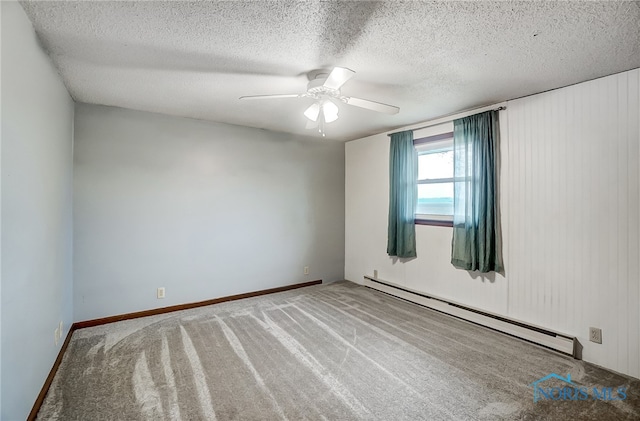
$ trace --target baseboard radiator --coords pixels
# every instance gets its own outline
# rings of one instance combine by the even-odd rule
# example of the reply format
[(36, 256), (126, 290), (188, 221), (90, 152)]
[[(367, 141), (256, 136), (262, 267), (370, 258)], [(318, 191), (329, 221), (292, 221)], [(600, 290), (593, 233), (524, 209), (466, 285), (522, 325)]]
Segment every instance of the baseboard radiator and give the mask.
[(364, 285), (371, 288), (405, 300), (410, 301), (455, 317), (496, 330), (549, 348), (569, 355), (579, 359), (579, 343), (575, 337), (499, 315), (488, 312), (408, 289), (373, 277), (364, 276)]

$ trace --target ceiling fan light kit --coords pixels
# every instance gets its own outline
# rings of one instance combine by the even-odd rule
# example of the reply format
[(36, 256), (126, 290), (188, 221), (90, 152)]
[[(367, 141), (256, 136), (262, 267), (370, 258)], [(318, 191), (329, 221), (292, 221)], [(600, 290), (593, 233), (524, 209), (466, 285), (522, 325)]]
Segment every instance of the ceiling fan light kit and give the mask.
[(337, 105), (330, 100), (326, 99), (322, 99), (314, 103), (305, 110), (304, 114), (310, 121), (316, 122), (321, 114), (326, 123), (330, 123), (338, 119), (338, 114), (339, 110)]
[(316, 102), (309, 107), (305, 110), (304, 115), (310, 120), (316, 122), (319, 116), (320, 108), (320, 104)]
[(338, 119), (338, 113), (339, 109), (337, 105), (330, 100), (324, 100), (321, 107), (325, 122), (330, 123)]
[(304, 111), (304, 116), (312, 122), (317, 122), (317, 125), (306, 126), (312, 128), (318, 127), (319, 135), (325, 136), (324, 124), (333, 122), (338, 119), (339, 108), (335, 101), (339, 101), (349, 105), (387, 114), (393, 115), (399, 113), (399, 108), (394, 106), (360, 98), (343, 96), (339, 90), (346, 82), (354, 76), (355, 72), (347, 68), (336, 67), (328, 74), (320, 70), (309, 72), (308, 76), (310, 80), (307, 86), (307, 92), (300, 94), (286, 94), (242, 96), (240, 100), (289, 98), (312, 98), (316, 101)]

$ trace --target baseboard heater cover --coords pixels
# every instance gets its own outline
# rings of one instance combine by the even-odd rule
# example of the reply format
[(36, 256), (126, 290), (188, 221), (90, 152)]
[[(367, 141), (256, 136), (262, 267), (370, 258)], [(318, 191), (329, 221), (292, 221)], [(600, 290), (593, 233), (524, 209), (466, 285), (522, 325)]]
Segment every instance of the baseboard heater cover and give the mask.
[(433, 296), (428, 295), (399, 286), (392, 283), (364, 275), (364, 285), (371, 288), (405, 300), (410, 301), (447, 314), (538, 344), (578, 358), (578, 343), (576, 338), (571, 336), (502, 316), (480, 310)]

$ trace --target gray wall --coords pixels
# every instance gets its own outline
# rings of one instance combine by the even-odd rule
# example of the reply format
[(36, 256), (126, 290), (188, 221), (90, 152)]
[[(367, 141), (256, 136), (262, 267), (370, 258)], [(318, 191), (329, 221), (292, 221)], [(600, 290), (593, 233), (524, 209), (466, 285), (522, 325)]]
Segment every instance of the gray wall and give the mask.
[(2, 65), (1, 70), (2, 93), (1, 220), (1, 290), (1, 340), (2, 420), (25, 419), (51, 368), (62, 343), (54, 345), (54, 331), (61, 319), (65, 326), (65, 336), (72, 321), (72, 169), (73, 103), (49, 59), (40, 49), (30, 22), (18, 3), (2, 1), (1, 34)]
[[(302, 141), (286, 135), (255, 129), (102, 106), (77, 104), (75, 126), (74, 209), (74, 300), (76, 321), (219, 297), (318, 279), (329, 282), (344, 278), (344, 144), (315, 140)], [(161, 286), (166, 288), (166, 298), (158, 301), (155, 290)], [(303, 275), (303, 266), (310, 266), (310, 275)]]

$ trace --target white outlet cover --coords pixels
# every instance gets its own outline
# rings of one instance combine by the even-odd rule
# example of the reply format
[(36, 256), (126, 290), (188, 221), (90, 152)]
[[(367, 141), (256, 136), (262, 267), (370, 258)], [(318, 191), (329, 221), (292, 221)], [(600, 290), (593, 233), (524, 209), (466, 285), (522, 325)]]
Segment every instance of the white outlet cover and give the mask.
[(161, 287), (157, 289), (157, 298), (160, 299), (165, 298), (165, 288), (163, 287)]

